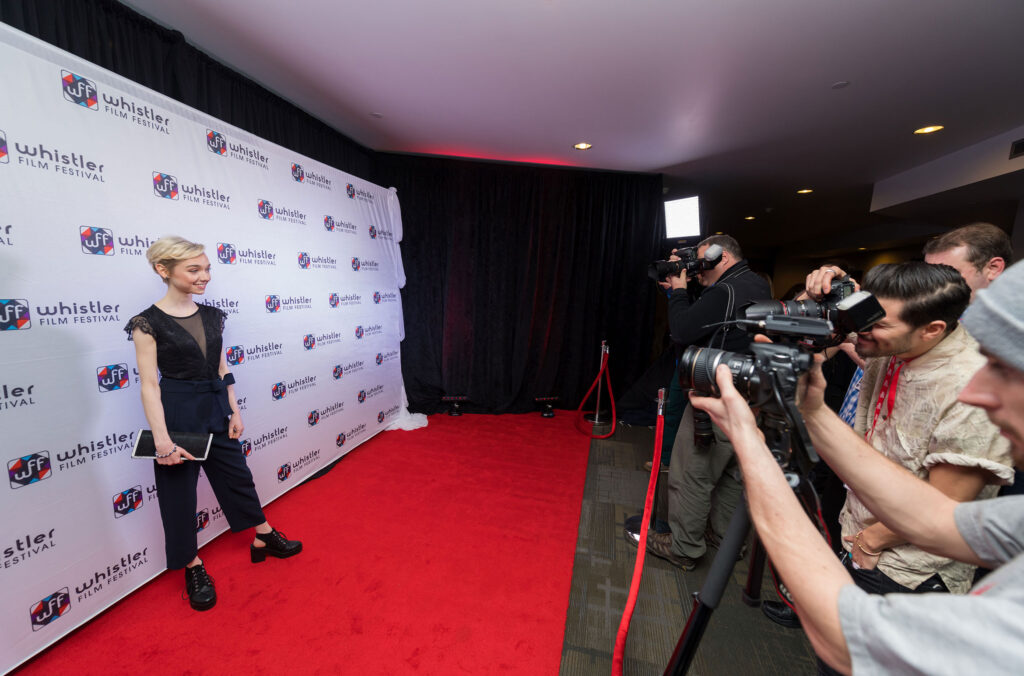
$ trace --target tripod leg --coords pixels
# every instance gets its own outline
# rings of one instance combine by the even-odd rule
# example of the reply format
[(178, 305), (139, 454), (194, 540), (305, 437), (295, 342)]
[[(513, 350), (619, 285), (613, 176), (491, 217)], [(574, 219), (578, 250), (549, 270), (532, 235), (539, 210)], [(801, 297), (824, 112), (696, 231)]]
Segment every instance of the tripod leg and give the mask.
[(706, 580), (700, 591), (694, 594), (694, 604), (686, 625), (681, 635), (671, 659), (664, 672), (665, 676), (684, 674), (688, 671), (713, 611), (719, 604), (736, 562), (739, 553), (750, 529), (750, 519), (745, 498), (737, 506), (729, 525), (727, 532), (713, 561)]
[(766, 554), (764, 548), (755, 532), (752, 538), (749, 570), (745, 587), (742, 596), (743, 603), (751, 607), (758, 607), (761, 603), (761, 590)]

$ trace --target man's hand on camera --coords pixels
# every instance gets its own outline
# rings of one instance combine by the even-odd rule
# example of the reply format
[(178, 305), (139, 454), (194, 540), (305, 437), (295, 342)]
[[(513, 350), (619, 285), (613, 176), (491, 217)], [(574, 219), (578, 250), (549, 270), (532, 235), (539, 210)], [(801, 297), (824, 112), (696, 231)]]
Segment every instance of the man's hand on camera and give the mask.
[[(669, 285), (671, 289), (687, 289), (687, 280), (685, 271), (679, 275), (669, 275), (666, 277), (666, 281)], [(683, 260), (675, 254), (675, 249), (668, 260), (671, 261), (676, 261)]]
[(746, 451), (756, 445), (764, 446), (763, 436), (757, 426), (754, 415), (748, 403), (733, 386), (732, 373), (726, 365), (720, 365), (716, 371), (716, 380), (721, 394), (721, 398), (699, 396), (694, 392), (690, 391), (690, 401), (697, 408), (709, 413), (714, 423), (727, 435), (739, 452)]
[[(841, 279), (847, 276), (847, 273), (840, 268), (834, 265), (828, 265), (813, 271), (806, 278), (805, 289), (805, 293), (816, 301), (820, 301), (822, 297), (831, 291), (831, 285), (834, 280)], [(859, 291), (859, 287), (854, 279), (854, 283)]]

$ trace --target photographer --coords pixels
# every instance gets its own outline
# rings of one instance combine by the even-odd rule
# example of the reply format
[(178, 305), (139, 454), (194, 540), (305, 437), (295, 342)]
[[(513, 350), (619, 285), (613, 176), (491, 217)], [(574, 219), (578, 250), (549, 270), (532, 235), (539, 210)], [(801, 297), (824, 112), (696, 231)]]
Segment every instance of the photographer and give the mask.
[[(674, 442), (668, 480), (668, 510), (670, 533), (650, 533), (647, 542), (648, 551), (684, 570), (692, 570), (706, 551), (708, 544), (715, 545), (724, 534), (742, 493), (741, 477), (730, 442), (703, 413), (695, 416), (692, 407), (686, 407)], [(695, 277), (705, 289), (696, 301), (691, 301), (686, 289), (691, 282), (685, 273), (667, 278), (673, 290), (669, 301), (669, 329), (678, 351), (692, 344), (743, 352), (750, 343), (750, 335), (737, 328), (706, 327), (735, 319), (737, 309), (750, 302), (770, 298), (770, 287), (765, 280), (750, 270), (735, 239), (727, 235), (716, 235), (705, 239), (697, 246), (697, 255), (702, 261), (710, 247), (717, 244), (722, 249), (721, 260), (709, 269), (702, 269)]]
[[(693, 405), (707, 411), (733, 441), (743, 469), (751, 515), (761, 539), (792, 594), (805, 629), (815, 649), (826, 662), (845, 673), (1017, 673), (1024, 662), (1024, 625), (1020, 621), (1024, 600), (1024, 500), (1016, 496), (967, 503), (885, 457), (825, 406), (820, 354), (815, 356), (815, 365), (804, 380), (797, 401), (816, 449), (848, 485), (853, 495), (900, 538), (933, 555), (997, 569), (967, 596), (940, 594), (871, 596), (855, 586), (851, 571), (838, 562), (800, 506), (762, 438), (746, 400), (733, 387), (731, 371), (719, 367), (716, 376), (722, 399), (691, 396)], [(1024, 466), (1024, 267), (1016, 265), (980, 294), (963, 319), (985, 356), (976, 355), (977, 369), (958, 397), (959, 405), (980, 407), (1011, 443), (1011, 452), (1018, 467)]]

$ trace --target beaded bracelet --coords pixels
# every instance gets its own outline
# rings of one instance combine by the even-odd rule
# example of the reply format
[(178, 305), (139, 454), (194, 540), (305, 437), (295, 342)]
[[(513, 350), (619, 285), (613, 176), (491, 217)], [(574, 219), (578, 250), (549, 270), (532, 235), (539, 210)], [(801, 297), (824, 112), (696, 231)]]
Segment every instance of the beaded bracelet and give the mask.
[(162, 455), (158, 453), (153, 454), (156, 459), (161, 459), (169, 457), (174, 454), (177, 449), (177, 445), (172, 445), (172, 450), (166, 454)]

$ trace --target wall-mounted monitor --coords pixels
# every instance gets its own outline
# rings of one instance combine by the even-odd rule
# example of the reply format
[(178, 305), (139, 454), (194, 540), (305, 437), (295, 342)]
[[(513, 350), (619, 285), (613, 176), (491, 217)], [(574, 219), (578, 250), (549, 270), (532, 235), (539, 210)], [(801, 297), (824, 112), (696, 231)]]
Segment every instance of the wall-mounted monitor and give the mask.
[(666, 239), (678, 239), (690, 237), (697, 237), (701, 236), (700, 219), (699, 196), (665, 201), (666, 233)]

